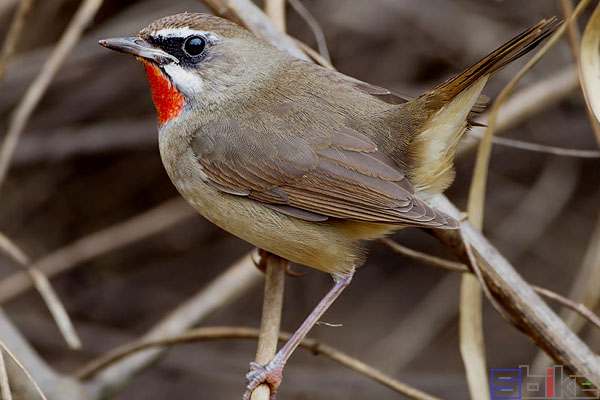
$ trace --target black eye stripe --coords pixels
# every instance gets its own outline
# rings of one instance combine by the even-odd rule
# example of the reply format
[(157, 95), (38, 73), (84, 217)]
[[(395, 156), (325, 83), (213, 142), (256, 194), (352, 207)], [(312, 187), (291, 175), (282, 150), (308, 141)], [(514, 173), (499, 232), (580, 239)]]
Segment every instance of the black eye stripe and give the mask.
[(168, 37), (160, 36), (150, 37), (146, 39), (153, 45), (176, 57), (182, 65), (192, 65), (196, 64), (202, 60), (206, 54), (208, 46), (208, 42), (207, 39), (200, 35), (195, 34), (187, 37)]

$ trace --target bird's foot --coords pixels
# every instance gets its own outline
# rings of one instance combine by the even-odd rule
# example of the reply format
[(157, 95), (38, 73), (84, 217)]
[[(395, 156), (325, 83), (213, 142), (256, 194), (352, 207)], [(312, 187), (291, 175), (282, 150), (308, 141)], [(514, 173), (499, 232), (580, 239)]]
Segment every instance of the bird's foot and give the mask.
[(268, 364), (263, 365), (253, 362), (250, 363), (249, 371), (246, 375), (246, 390), (243, 396), (243, 400), (249, 400), (253, 391), (260, 385), (264, 383), (270, 386), (270, 400), (275, 400), (276, 398), (277, 390), (281, 382), (284, 363), (271, 360)]
[[(254, 264), (263, 274), (266, 273), (267, 259), (269, 257), (279, 257), (262, 249), (258, 249), (258, 260), (251, 258)], [(302, 277), (306, 274), (291, 270), (291, 263), (288, 261), (286, 261), (285, 268), (286, 275), (296, 278), (298, 277)]]

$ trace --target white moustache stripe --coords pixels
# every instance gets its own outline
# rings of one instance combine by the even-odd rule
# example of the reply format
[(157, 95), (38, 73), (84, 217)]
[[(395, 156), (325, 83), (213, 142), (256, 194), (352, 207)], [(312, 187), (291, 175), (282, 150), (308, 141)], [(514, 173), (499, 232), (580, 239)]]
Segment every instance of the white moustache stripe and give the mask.
[(191, 94), (202, 92), (204, 87), (204, 82), (200, 76), (190, 71), (185, 69), (181, 65), (171, 63), (163, 66), (164, 69), (178, 89), (184, 92)]

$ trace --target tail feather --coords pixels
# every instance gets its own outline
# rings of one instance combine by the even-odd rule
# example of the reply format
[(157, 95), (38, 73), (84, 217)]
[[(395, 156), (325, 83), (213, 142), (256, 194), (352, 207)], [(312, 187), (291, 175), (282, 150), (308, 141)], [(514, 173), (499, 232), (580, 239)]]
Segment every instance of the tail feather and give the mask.
[(476, 114), (483, 110), (481, 92), (488, 79), (510, 63), (533, 49), (553, 32), (558, 26), (556, 18), (543, 20), (532, 26), (488, 55), (471, 67), (427, 92), (413, 101), (430, 111), (422, 128), (414, 137), (408, 149), (412, 159), (410, 171), (407, 171), (411, 182), (421, 194), (433, 194), (442, 192), (450, 185), (454, 178), (453, 163), (455, 148), (463, 134), (471, 124), (469, 120)]
[(459, 74), (437, 86), (431, 91), (441, 91), (446, 96), (452, 97), (459, 93), (482, 77), (487, 76), (488, 79), (512, 62), (524, 55), (536, 47), (550, 35), (551, 35), (558, 26), (557, 18), (552, 18), (543, 20), (530, 27), (488, 55), (471, 67)]

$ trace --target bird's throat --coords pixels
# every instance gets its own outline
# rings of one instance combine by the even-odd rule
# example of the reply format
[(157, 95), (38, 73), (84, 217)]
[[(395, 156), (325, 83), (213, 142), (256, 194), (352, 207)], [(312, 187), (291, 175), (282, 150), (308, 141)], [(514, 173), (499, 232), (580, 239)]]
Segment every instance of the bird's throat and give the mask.
[(148, 80), (150, 84), (153, 101), (157, 110), (158, 118), (158, 123), (162, 125), (169, 121), (177, 118), (180, 114), (184, 105), (184, 98), (177, 89), (157, 66), (148, 61), (142, 60), (145, 67)]

